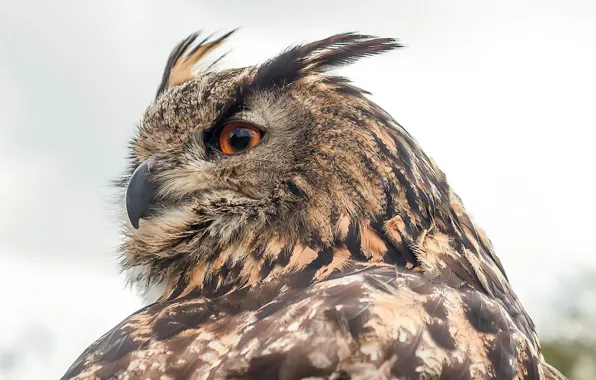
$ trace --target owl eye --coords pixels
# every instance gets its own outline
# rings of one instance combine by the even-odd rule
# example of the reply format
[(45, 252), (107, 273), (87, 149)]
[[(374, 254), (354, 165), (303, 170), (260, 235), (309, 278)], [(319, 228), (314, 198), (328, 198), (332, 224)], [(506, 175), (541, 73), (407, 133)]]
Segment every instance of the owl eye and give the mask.
[(226, 154), (233, 154), (241, 152), (256, 146), (262, 140), (263, 133), (260, 129), (250, 124), (242, 122), (228, 122), (222, 129), (219, 135), (219, 149)]

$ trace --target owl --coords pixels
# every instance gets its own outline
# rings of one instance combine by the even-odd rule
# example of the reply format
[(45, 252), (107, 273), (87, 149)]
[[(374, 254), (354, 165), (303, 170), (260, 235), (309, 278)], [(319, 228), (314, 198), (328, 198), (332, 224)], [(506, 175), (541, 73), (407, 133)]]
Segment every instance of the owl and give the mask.
[(438, 166), (424, 153), (414, 138), (384, 110), (367, 98), (369, 94), (332, 70), (361, 59), (402, 47), (396, 40), (354, 33), (339, 34), (314, 42), (292, 46), (262, 65), (222, 70), (203, 63), (231, 34), (220, 37), (200, 40), (198, 32), (179, 42), (170, 55), (155, 99), (146, 111), (130, 144), (129, 170), (120, 182), (124, 218), (120, 265), (130, 273), (132, 282), (158, 294), (156, 301), (131, 315), (88, 347), (65, 373), (63, 379), (289, 379), (565, 379), (559, 372), (544, 361), (533, 322), (514, 293), (488, 237), (474, 223)]

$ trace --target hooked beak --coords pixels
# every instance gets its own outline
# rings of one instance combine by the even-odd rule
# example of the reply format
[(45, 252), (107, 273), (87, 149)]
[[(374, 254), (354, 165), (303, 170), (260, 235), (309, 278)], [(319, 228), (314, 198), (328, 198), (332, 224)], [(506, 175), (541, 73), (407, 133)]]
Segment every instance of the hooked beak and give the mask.
[(157, 187), (155, 183), (150, 180), (151, 168), (155, 161), (154, 156), (145, 161), (135, 170), (130, 179), (126, 193), (126, 207), (128, 216), (131, 223), (135, 229), (139, 229), (139, 221), (145, 214), (148, 208), (154, 200)]

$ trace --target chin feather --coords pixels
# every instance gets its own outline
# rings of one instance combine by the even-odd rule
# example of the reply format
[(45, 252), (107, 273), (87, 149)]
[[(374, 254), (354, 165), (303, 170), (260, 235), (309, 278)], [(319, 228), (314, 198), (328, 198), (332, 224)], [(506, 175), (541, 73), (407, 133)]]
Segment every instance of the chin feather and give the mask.
[(125, 273), (127, 286), (130, 286), (133, 291), (142, 299), (144, 306), (154, 303), (163, 295), (167, 287), (167, 281), (163, 279), (157, 282), (148, 283), (144, 280), (144, 275), (149, 272), (149, 268), (145, 265), (139, 265), (126, 270)]

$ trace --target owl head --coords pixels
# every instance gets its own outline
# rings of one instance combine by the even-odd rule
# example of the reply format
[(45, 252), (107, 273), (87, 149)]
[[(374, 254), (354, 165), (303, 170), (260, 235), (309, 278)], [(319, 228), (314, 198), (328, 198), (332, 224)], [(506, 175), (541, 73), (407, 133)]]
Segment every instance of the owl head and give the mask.
[[(238, 69), (216, 70), (213, 66), (197, 71), (196, 64), (228, 38), (231, 33), (220, 38), (198, 42), (195, 33), (175, 47), (168, 60), (156, 98), (146, 111), (130, 144), (130, 170), (122, 181), (128, 218), (124, 226), (125, 241), (122, 246), (124, 269), (135, 269), (133, 281), (148, 285), (163, 283), (162, 299), (196, 291), (210, 297), (274, 276), (308, 273), (307, 280), (325, 276), (319, 272), (322, 266), (334, 263), (337, 270), (352, 262), (391, 262), (411, 268), (432, 264), (431, 260), (416, 253), (422, 235), (430, 231), (447, 234), (449, 243), (467, 244), (465, 225), (468, 220), (456, 196), (451, 192), (443, 174), (422, 151), (414, 139), (387, 113), (367, 98), (368, 93), (352, 85), (348, 79), (329, 73), (334, 69), (362, 58), (399, 48), (400, 44), (393, 39), (350, 33), (336, 35), (312, 43), (293, 46), (263, 64)], [(474, 239), (475, 244), (489, 244), (482, 239)]]

